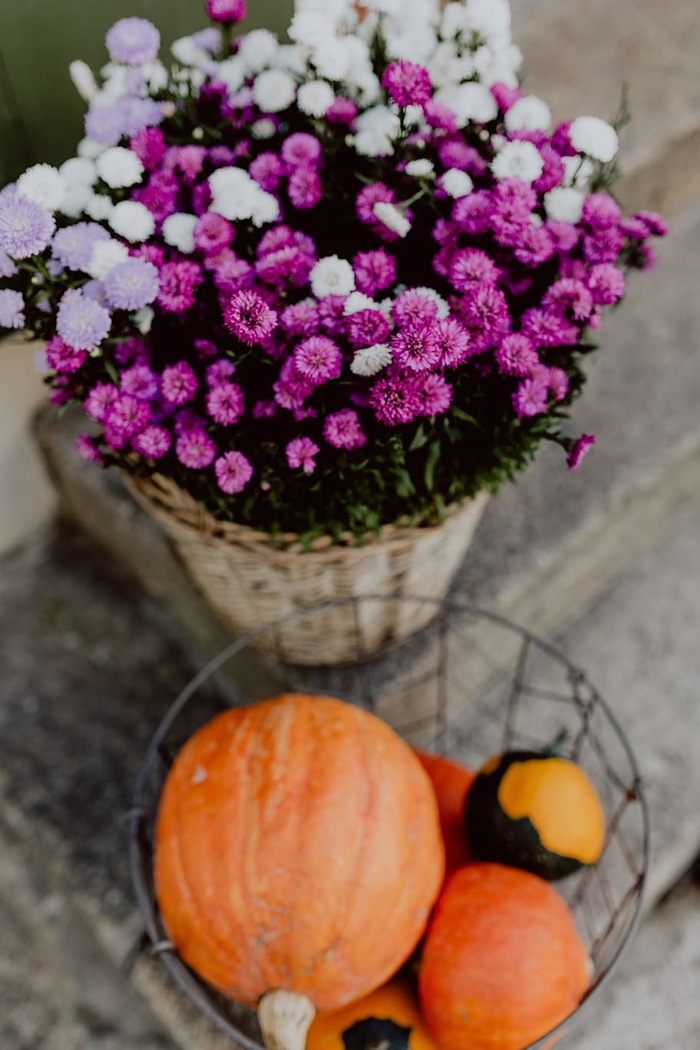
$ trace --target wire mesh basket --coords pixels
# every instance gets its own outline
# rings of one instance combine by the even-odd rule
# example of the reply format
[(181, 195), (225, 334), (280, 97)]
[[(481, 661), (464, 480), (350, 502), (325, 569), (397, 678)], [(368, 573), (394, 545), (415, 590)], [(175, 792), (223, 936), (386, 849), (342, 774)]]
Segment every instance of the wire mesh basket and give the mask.
[[(585, 673), (560, 652), (525, 629), (483, 609), (455, 602), (390, 595), (343, 600), (353, 611), (358, 642), (355, 663), (341, 667), (294, 666), (259, 654), (263, 634), (267, 652), (274, 652), (290, 616), (240, 638), (209, 662), (181, 691), (154, 734), (139, 772), (130, 819), (130, 862), (135, 889), (151, 952), (158, 955), (179, 986), (205, 1015), (247, 1050), (265, 1050), (254, 1013), (217, 993), (186, 966), (169, 942), (154, 894), (152, 852), (154, 825), (160, 791), (176, 752), (195, 730), (227, 706), (249, 703), (283, 691), (334, 695), (363, 707), (383, 718), (412, 745), (446, 755), (475, 769), (491, 756), (509, 749), (546, 749), (556, 737), (563, 742), (558, 753), (579, 763), (598, 790), (606, 814), (606, 846), (599, 861), (555, 884), (573, 913), (592, 960), (594, 974), (583, 1002), (563, 1024), (523, 1050), (546, 1047), (578, 1018), (613, 967), (639, 919), (649, 855), (648, 812), (634, 755), (619, 723)], [(433, 605), (431, 624), (410, 642), (369, 660), (362, 646), (362, 622), (367, 619), (368, 603)], [(292, 615), (317, 617), (319, 610), (339, 603), (332, 602)]]

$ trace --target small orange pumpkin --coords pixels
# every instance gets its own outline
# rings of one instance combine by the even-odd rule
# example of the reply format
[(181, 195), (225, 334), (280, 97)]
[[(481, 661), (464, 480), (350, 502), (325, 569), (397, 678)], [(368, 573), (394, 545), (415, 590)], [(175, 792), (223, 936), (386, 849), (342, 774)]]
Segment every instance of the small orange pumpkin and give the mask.
[(390, 1050), (439, 1050), (421, 1018), (414, 981), (406, 973), (402, 973), (360, 1000), (338, 1010), (317, 1014), (308, 1032), (305, 1050), (375, 1050), (380, 1046)]
[(548, 1033), (575, 1009), (589, 984), (589, 957), (568, 907), (550, 883), (529, 872), (493, 863), (474, 863), (457, 870), (446, 882), (425, 937), (419, 973), (419, 994), (422, 1012), (429, 1029), (443, 1050), (519, 1050)]
[(195, 733), (178, 754), (162, 792), (155, 835), (155, 891), (166, 929), (182, 958), (215, 988), (246, 1005), (255, 1006), (265, 994), (281, 988), (308, 998), (316, 1009), (337, 1008), (368, 993), (395, 973), (415, 949), (443, 880), (444, 856), (435, 797), (429, 779), (412, 750), (384, 723), (366, 711), (334, 698), (288, 694), (224, 712)]
[(476, 775), (473, 771), (446, 757), (418, 750), (417, 755), (430, 778), (437, 797), (441, 828), (445, 847), (446, 863), (446, 874), (465, 864), (471, 859), (464, 823), (464, 818), (466, 799)]

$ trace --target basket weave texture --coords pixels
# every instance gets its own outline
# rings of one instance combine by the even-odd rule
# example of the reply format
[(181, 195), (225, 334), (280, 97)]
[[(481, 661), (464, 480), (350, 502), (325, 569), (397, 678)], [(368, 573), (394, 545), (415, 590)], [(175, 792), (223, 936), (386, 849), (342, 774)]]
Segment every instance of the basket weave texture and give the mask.
[[(167, 478), (156, 474), (146, 480), (124, 475), (125, 484), (137, 502), (165, 528), (189, 574), (225, 625), (235, 634), (248, 632), (323, 601), (383, 594), (444, 598), (454, 575), (465, 556), (488, 499), (487, 492), (451, 509), (442, 525), (420, 527), (386, 526), (379, 537), (370, 534), (361, 545), (348, 532), (335, 545), (330, 537), (321, 537), (305, 549), (296, 534), (269, 534), (213, 518), (201, 505)], [(426, 625), (434, 613), (430, 604), (392, 602), (342, 606), (293, 618), (289, 625), (282, 625), (273, 640), (267, 639), (266, 649), (285, 662), (309, 665), (334, 665), (353, 661), (359, 653), (372, 654), (399, 643)]]

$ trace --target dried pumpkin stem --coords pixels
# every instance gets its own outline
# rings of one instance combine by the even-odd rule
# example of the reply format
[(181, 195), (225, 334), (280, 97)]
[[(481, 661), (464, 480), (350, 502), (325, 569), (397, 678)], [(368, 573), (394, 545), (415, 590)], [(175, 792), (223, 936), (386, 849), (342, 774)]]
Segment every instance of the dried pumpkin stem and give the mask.
[(315, 1015), (315, 1007), (307, 997), (297, 993), (281, 989), (267, 992), (261, 999), (258, 1005), (257, 1014), (264, 1041), (269, 1050), (305, 1050), (307, 1032)]

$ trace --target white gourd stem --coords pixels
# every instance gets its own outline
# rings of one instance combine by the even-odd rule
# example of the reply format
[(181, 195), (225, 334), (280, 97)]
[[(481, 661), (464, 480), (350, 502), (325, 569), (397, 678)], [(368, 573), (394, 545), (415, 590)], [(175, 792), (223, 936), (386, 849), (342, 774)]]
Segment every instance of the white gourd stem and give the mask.
[(260, 1000), (257, 1010), (257, 1016), (265, 1044), (269, 1050), (305, 1050), (307, 1033), (315, 1015), (315, 1007), (307, 997), (298, 993), (278, 989), (266, 993)]

